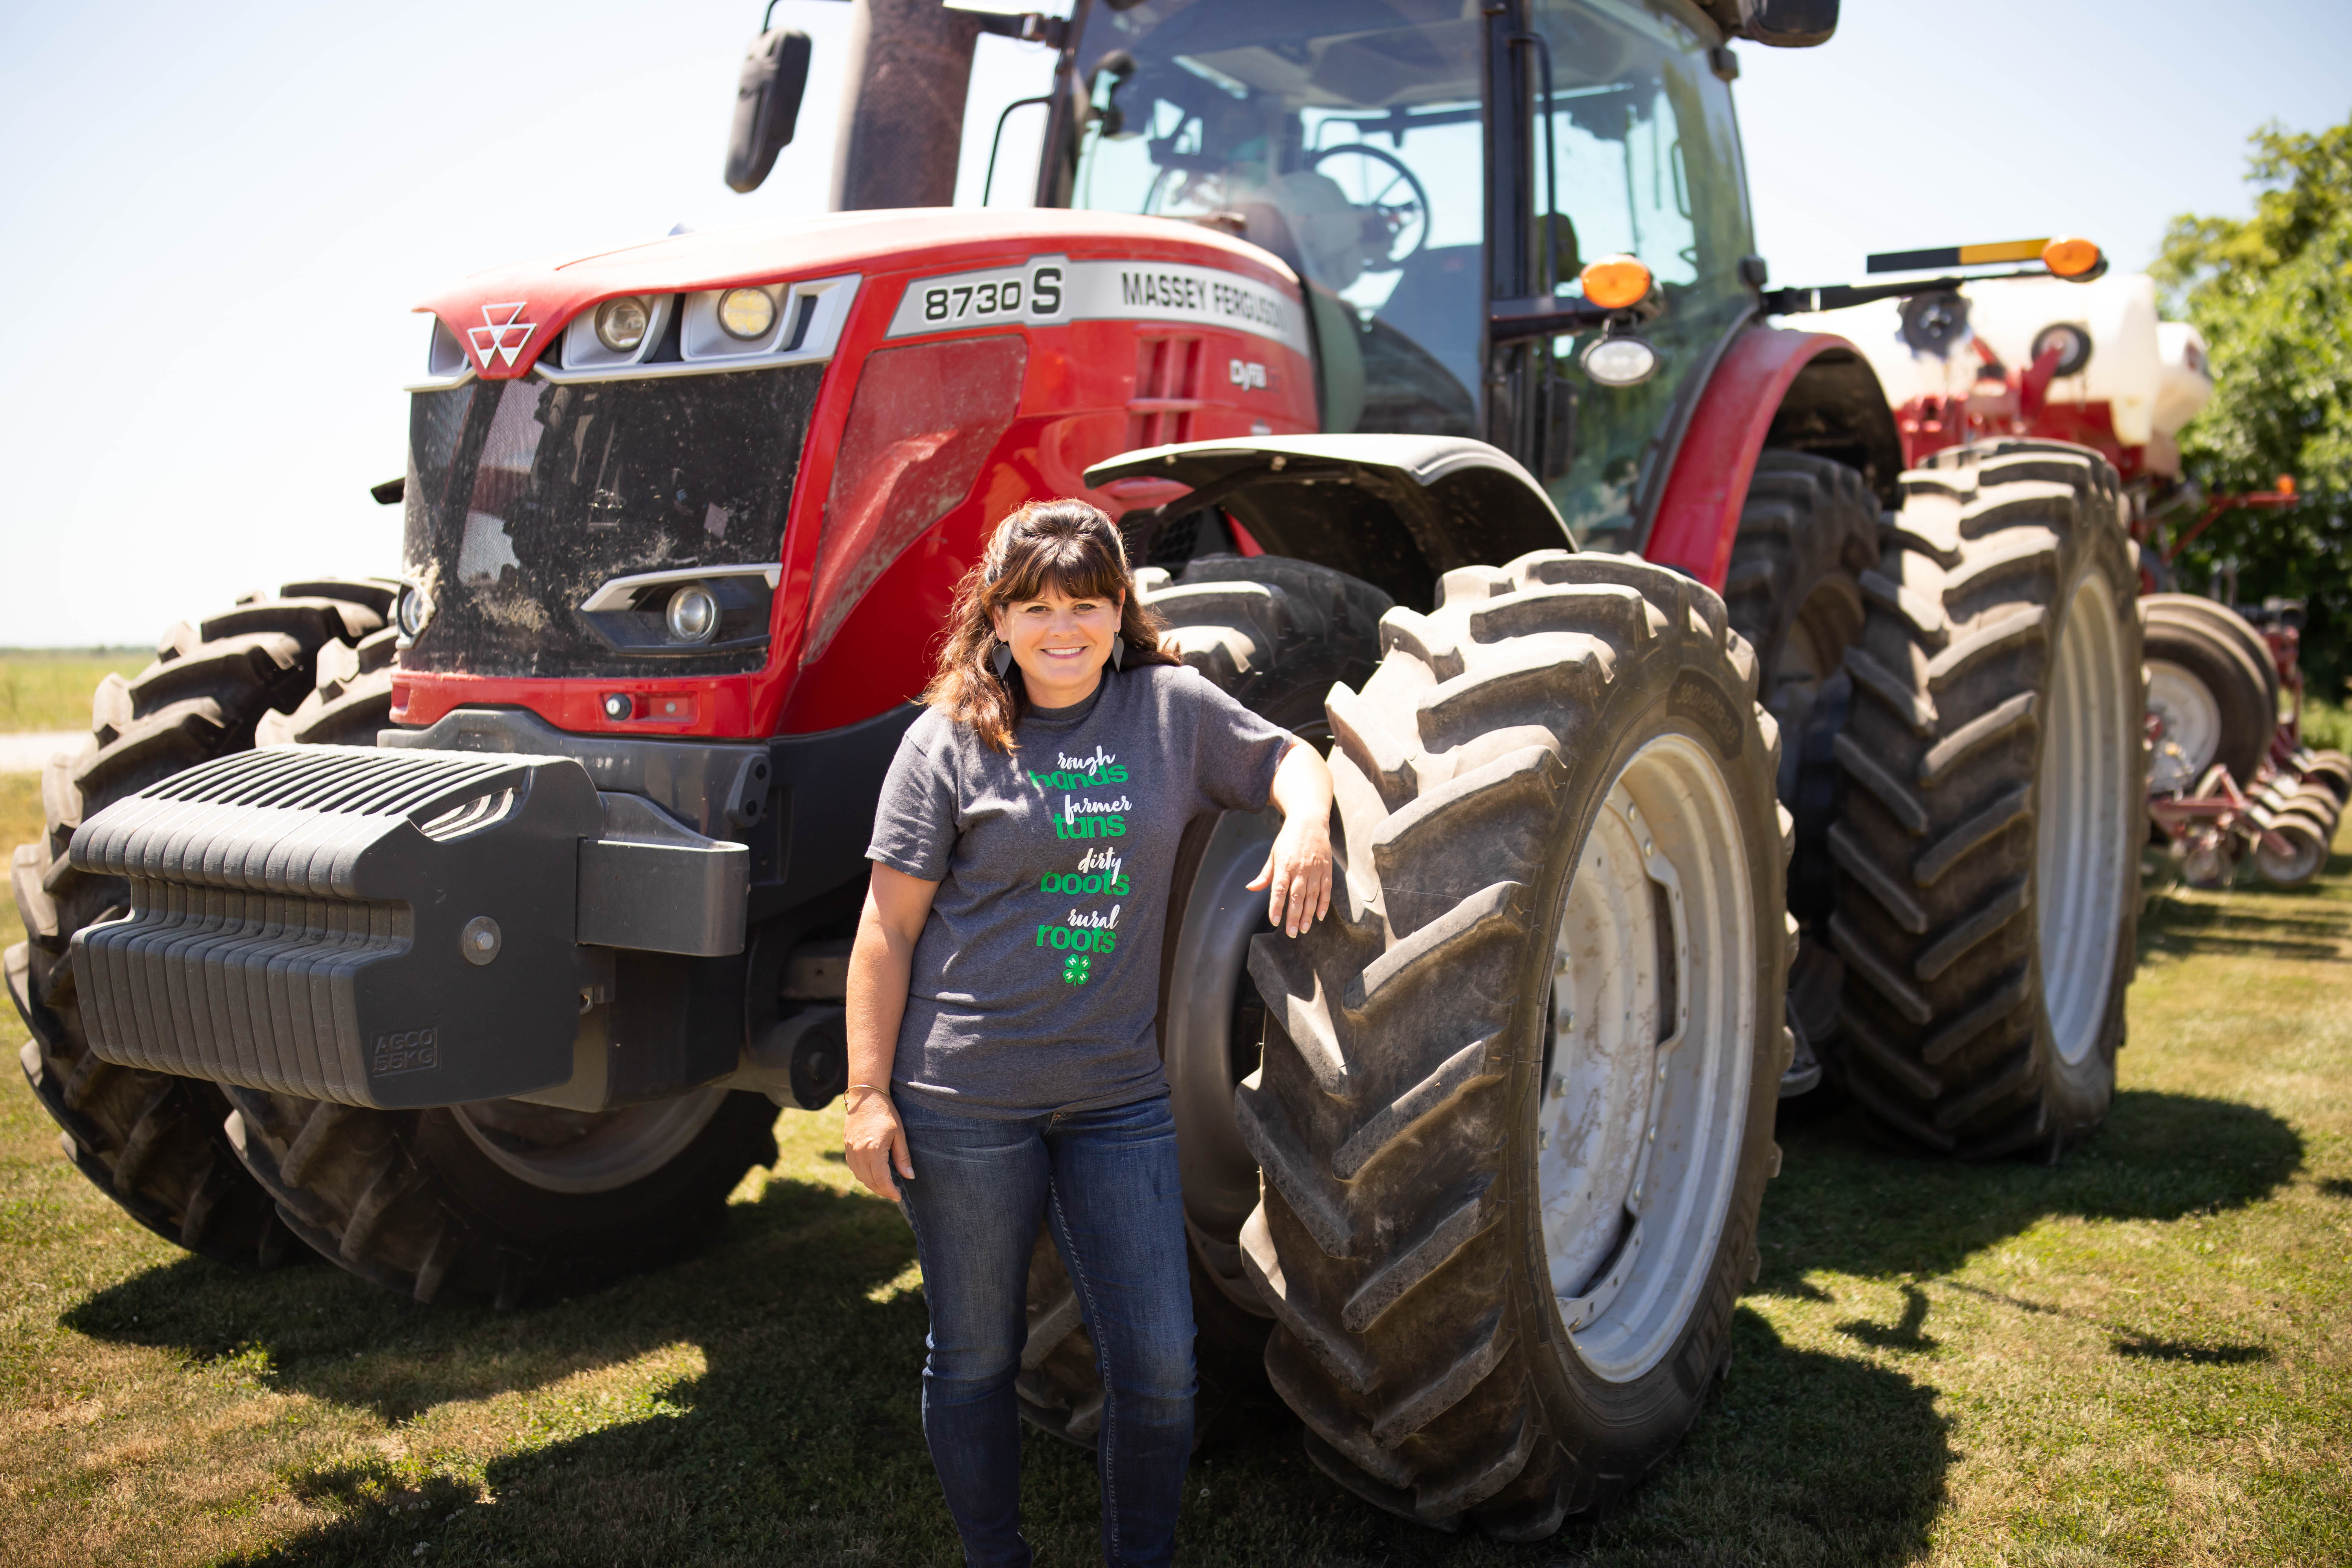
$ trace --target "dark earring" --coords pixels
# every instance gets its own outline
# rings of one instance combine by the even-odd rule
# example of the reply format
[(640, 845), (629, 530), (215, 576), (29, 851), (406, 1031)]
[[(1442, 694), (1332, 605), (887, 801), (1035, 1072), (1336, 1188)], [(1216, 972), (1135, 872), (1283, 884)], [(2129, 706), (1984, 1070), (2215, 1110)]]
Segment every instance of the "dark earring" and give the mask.
[(1123, 669), (1123, 658), (1126, 646), (1123, 636), (1116, 636), (1109, 655), (1109, 661), (1114, 670)]
[(990, 663), (999, 679), (1006, 679), (1013, 661), (1013, 651), (1007, 643), (1000, 641), (990, 657)]

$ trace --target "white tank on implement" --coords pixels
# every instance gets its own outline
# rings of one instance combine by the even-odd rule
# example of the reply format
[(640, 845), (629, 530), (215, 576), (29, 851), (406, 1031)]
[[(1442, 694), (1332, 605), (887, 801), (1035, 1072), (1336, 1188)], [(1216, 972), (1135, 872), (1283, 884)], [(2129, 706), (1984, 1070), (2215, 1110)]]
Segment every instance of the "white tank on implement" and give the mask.
[(2021, 371), (2032, 363), (2035, 340), (2052, 326), (2071, 326), (2089, 339), (2090, 353), (2077, 373), (2053, 378), (2046, 395), (2050, 404), (2107, 404), (2116, 438), (2126, 446), (2147, 446), (2152, 437), (2169, 439), (2202, 407), (2212, 393), (2203, 342), (2191, 325), (2158, 321), (2154, 281), (2145, 274), (2112, 275), (2084, 285), (2048, 277), (1983, 280), (1958, 290), (1969, 305), (1967, 325), (1936, 350), (1915, 348), (1903, 335), (1903, 301), (1883, 300), (1801, 317), (1804, 326), (1844, 335), (1863, 351), (1894, 405), (1926, 397), (1964, 399), (1977, 390), (1984, 358), (1974, 346), (1979, 341), (2006, 369)]
[(2158, 327), (2159, 373), (2153, 422), (2158, 435), (2171, 438), (2205, 406), (2212, 395), (2213, 386), (2207, 347), (2196, 327), (2187, 322), (2163, 321)]
[(1971, 326), (2005, 364), (2021, 370), (2032, 363), (2035, 337), (2053, 324), (2071, 325), (2088, 334), (2092, 352), (2078, 373), (2052, 379), (2046, 399), (2052, 404), (2108, 404), (2117, 441), (2126, 446), (2146, 446), (2151, 437), (2160, 367), (2155, 285), (2147, 274), (2111, 275), (2083, 285), (2044, 277), (1990, 282), (1969, 290)]

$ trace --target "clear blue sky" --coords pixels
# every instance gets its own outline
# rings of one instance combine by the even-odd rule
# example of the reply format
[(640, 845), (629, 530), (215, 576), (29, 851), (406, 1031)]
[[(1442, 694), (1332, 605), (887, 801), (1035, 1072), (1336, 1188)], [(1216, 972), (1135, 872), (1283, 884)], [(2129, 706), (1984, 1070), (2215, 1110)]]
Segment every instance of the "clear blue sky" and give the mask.
[[(423, 359), (415, 300), (448, 277), (536, 254), (823, 208), (846, 6), (825, 0), (778, 0), (778, 19), (811, 32), (818, 50), (802, 136), (760, 194), (737, 197), (719, 180), (736, 69), (762, 0), (587, 0), (563, 5), (439, 0), (388, 6), (131, 1), (105, 7), (16, 5), (0, 14), (1, 306), (10, 316), (0, 374), (0, 646), (145, 642), (164, 625), (294, 574), (390, 570), (397, 558), (398, 517), (363, 493), (403, 466), (404, 383)], [(1781, 282), (1834, 281), (1857, 272), (1866, 250), (2070, 231), (2098, 237), (2125, 268), (2143, 265), (2176, 212), (2243, 213), (2244, 137), (2265, 120), (2314, 130), (2352, 114), (2352, 6), (2340, 0), (2268, 0), (2222, 10), (2188, 0), (1992, 0), (1973, 5), (1849, 0), (1840, 37), (1820, 51), (1776, 52), (1744, 46), (1738, 94), (1763, 248)]]

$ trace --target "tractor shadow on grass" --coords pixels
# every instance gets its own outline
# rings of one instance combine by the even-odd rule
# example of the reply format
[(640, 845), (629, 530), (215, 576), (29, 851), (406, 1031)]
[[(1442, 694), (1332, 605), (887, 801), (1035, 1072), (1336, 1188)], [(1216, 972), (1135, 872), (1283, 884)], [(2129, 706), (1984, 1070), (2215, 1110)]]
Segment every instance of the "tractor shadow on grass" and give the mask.
[[(234, 1563), (288, 1568), (426, 1560), (437, 1563), (940, 1564), (961, 1560), (920, 1435), (918, 1391), (924, 1317), (913, 1291), (879, 1305), (851, 1290), (856, 1282), (816, 1262), (807, 1289), (772, 1323), (700, 1340), (708, 1371), (663, 1391), (668, 1412), (493, 1459), (480, 1485), (445, 1471), (421, 1482), (370, 1459), (290, 1478), (296, 1490), (340, 1510), (334, 1521)], [(1792, 1560), (1822, 1563), (1905, 1562), (1923, 1555), (1954, 1457), (1934, 1390), (1894, 1370), (1786, 1345), (1759, 1314), (1743, 1309), (1735, 1316), (1733, 1364), (1676, 1452), (1612, 1514), (1570, 1521), (1549, 1542), (1519, 1545), (1438, 1532), (1381, 1512), (1342, 1490), (1304, 1458), (1297, 1424), (1276, 1407), (1223, 1423), (1195, 1456), (1184, 1489), (1178, 1559), (1205, 1568), (1365, 1568), (1605, 1565)], [(1098, 1561), (1098, 1495), (1091, 1455), (1024, 1429), (1024, 1529), (1043, 1564)]]
[(197, 1365), (238, 1358), (278, 1391), (366, 1409), (394, 1426), (442, 1405), (537, 1389), (678, 1342), (701, 1343), (749, 1327), (823, 1315), (813, 1303), (840, 1298), (865, 1308), (864, 1295), (900, 1273), (913, 1258), (912, 1236), (889, 1206), (812, 1184), (775, 1179), (757, 1204), (734, 1205), (713, 1244), (666, 1268), (565, 1298), (538, 1297), (504, 1314), (478, 1300), (420, 1306), (299, 1251), (305, 1267), (252, 1272), (187, 1256), (86, 1297), (59, 1317), (62, 1326), (108, 1342), (163, 1348)]
[(2021, 1160), (1975, 1164), (1894, 1154), (1874, 1141), (1852, 1106), (1781, 1125), (1784, 1174), (1768, 1188), (1759, 1230), (1763, 1292), (1805, 1297), (1817, 1295), (1803, 1276), (1817, 1268), (1867, 1277), (1911, 1277), (1948, 1272), (1982, 1249), (2019, 1234), (2045, 1216), (2164, 1221), (2240, 1207), (2269, 1196), (2294, 1178), (2305, 1163), (2305, 1141), (2287, 1122), (2260, 1108), (2216, 1099), (2145, 1090), (2118, 1091), (2106, 1124), (2055, 1167)]
[[(193, 1258), (163, 1266), (88, 1300), (67, 1313), (68, 1326), (113, 1341), (166, 1347), (198, 1363), (238, 1357), (278, 1388), (373, 1412), (393, 1428), (386, 1453), (343, 1449), (283, 1474), (288, 1489), (334, 1517), (235, 1562), (318, 1567), (351, 1563), (946, 1563), (960, 1557), (920, 1434), (919, 1383), (926, 1320), (920, 1291), (905, 1287), (912, 1241), (897, 1213), (875, 1200), (774, 1178), (759, 1202), (737, 1205), (715, 1244), (666, 1270), (502, 1315), (477, 1306), (418, 1308), (327, 1267), (246, 1274)], [(1360, 1503), (1305, 1460), (1296, 1421), (1272, 1401), (1241, 1409), (1212, 1432), (1185, 1484), (1181, 1559), (1204, 1565), (1521, 1565), (1688, 1563), (1695, 1540), (1731, 1561), (1900, 1562), (1921, 1554), (1953, 1458), (1934, 1390), (1895, 1370), (1785, 1344), (1759, 1314), (1736, 1314), (1733, 1363), (1678, 1450), (1607, 1519), (1572, 1521), (1549, 1542), (1517, 1546), (1427, 1530)], [(1045, 1563), (1097, 1561), (1098, 1494), (1091, 1455), (1024, 1430), (1025, 1523)], [(462, 1439), (436, 1413), (512, 1392), (530, 1398), (530, 1431), (507, 1437), (478, 1472), (437, 1445)], [(625, 1415), (561, 1381), (666, 1352), (687, 1363)]]
[[(2328, 961), (2344, 954), (2345, 923), (2341, 914), (2315, 910), (2309, 902), (2330, 884), (2283, 890), (2252, 878), (2231, 891), (2231, 902), (2189, 902), (2177, 897), (2162, 896), (2151, 900), (2138, 930), (2141, 958), (2178, 959), (2200, 954), (2297, 961)], [(2352, 870), (2352, 857), (2336, 856), (2331, 862), (2330, 878)]]

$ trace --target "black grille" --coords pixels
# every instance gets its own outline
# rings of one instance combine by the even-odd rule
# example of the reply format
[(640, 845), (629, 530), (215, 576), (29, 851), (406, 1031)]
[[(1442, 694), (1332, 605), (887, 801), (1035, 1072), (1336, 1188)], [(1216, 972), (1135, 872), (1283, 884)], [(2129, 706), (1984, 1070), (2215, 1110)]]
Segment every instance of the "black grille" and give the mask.
[(617, 650), (577, 606), (613, 577), (706, 565), (735, 565), (778, 561), (782, 532), (824, 364), (751, 371), (603, 383), (482, 382), (414, 395), (406, 494), (404, 573), (431, 595), (435, 614), (400, 661), (408, 668), (510, 677), (715, 674), (757, 669), (767, 657), (764, 645), (704, 654)]

